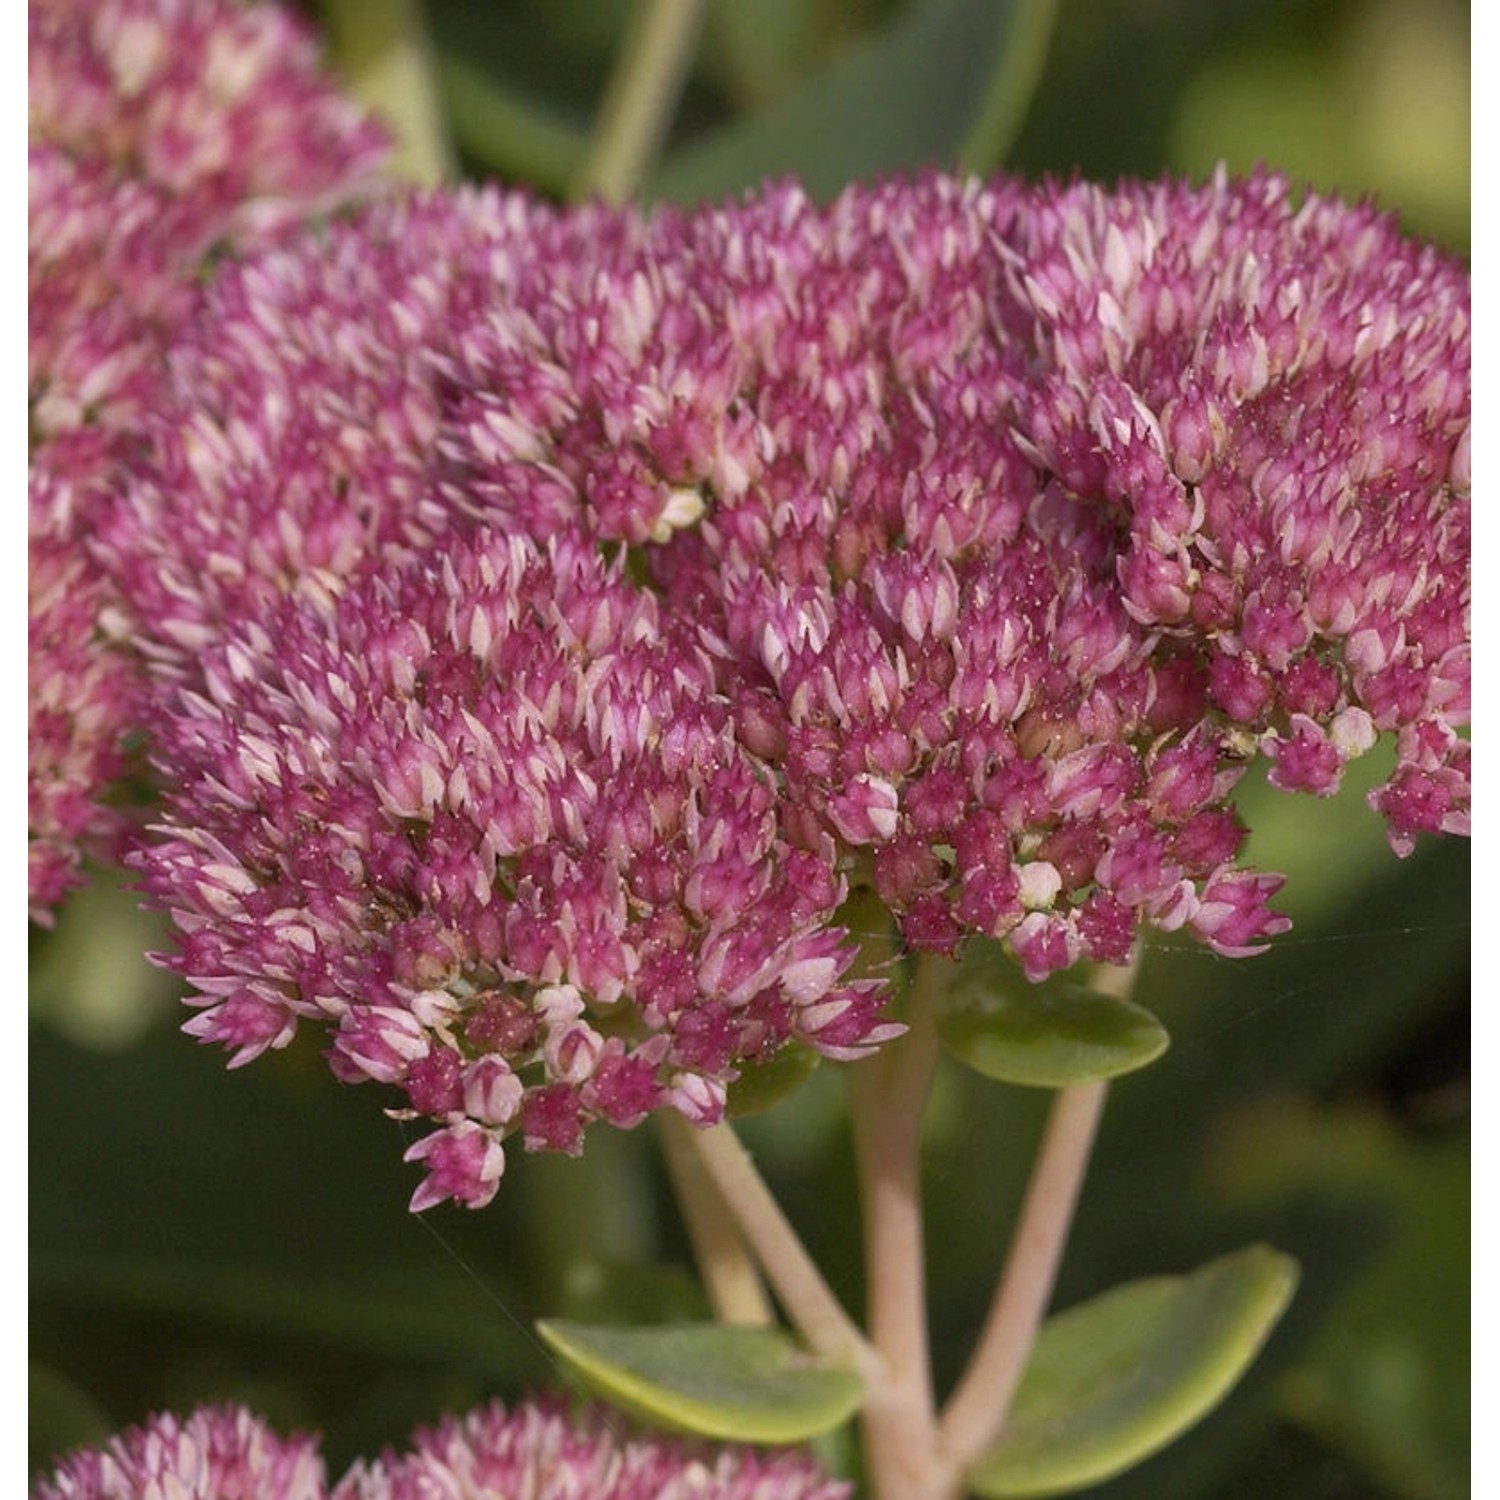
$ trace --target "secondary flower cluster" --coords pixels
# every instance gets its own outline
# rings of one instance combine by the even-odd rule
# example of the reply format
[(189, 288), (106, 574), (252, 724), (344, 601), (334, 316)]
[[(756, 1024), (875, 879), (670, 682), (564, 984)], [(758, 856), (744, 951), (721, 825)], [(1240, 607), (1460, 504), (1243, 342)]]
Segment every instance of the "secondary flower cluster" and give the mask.
[(80, 1450), (63, 1457), (52, 1475), (36, 1480), (31, 1500), (156, 1500), (171, 1496), (189, 1500), (313, 1500), (326, 1494), (323, 1463), (313, 1439), (302, 1435), (283, 1438), (247, 1409), (236, 1407), (204, 1407), (183, 1418), (165, 1412), (119, 1434), (99, 1449)]
[(117, 818), (97, 801), (101, 792), (122, 773), (122, 739), (139, 718), (140, 688), (133, 659), (101, 639), (98, 626), (112, 599), (104, 578), (67, 529), (35, 523), (38, 511), (50, 511), (56, 487), (64, 483), (50, 449), (34, 461), (30, 476), (33, 525), (30, 538), (28, 588), (29, 621), (28, 894), (32, 919), (44, 923), (77, 879), (80, 845), (105, 843), (117, 829)]
[(33, 424), (44, 435), (95, 421), (115, 426), (137, 414), (151, 391), (154, 363), (193, 305), (195, 279), (207, 253), (217, 248), (246, 245), (368, 188), (385, 148), (382, 133), (321, 75), (313, 34), (286, 8), (227, 0), (31, 0), (29, 7), (30, 335)]
[(482, 1500), (508, 1500), (512, 1496), (534, 1496), (536, 1500), (569, 1500), (575, 1496), (598, 1500), (849, 1500), (850, 1485), (826, 1478), (809, 1458), (794, 1452), (763, 1453), (747, 1448), (715, 1448), (654, 1437), (627, 1440), (602, 1425), (574, 1425), (557, 1404), (536, 1403), (505, 1410), (496, 1403), (458, 1420), (446, 1417), (435, 1429), (418, 1433), (409, 1455), (386, 1455), (373, 1464), (357, 1464), (332, 1492), (332, 1500), (424, 1500), (433, 1494), (460, 1494)]
[(316, 1441), (305, 1436), (281, 1437), (255, 1415), (240, 1407), (202, 1407), (184, 1418), (161, 1414), (117, 1436), (102, 1448), (72, 1453), (32, 1488), (32, 1500), (343, 1500), (424, 1500), (439, 1495), (478, 1500), (699, 1500), (847, 1500), (849, 1486), (823, 1477), (810, 1460), (796, 1453), (765, 1454), (752, 1450), (618, 1436), (598, 1417), (574, 1422), (559, 1402), (538, 1400), (506, 1409), (496, 1403), (416, 1434), (410, 1452), (358, 1463), (330, 1490)]
[(140, 869), (183, 937), (173, 964), (200, 992), (192, 1030), (247, 1060), (310, 1018), (329, 1028), (334, 1071), (391, 1084), (440, 1129), (412, 1148), (429, 1172), (413, 1203), (488, 1201), (514, 1132), (530, 1147), (575, 1150), (589, 1120), (629, 1124), (662, 1105), (711, 1122), (735, 1073), (793, 1039), (846, 1058), (892, 1035), (871, 981), (851, 982), (838, 905), (854, 883), (875, 889), (911, 947), (950, 954), (976, 932), (1001, 939), (1033, 979), (1083, 960), (1123, 962), (1142, 927), (1188, 932), (1223, 954), (1250, 953), (1287, 924), (1268, 906), (1281, 879), (1243, 868), (1231, 791), (1248, 758), (1264, 753), (1277, 786), (1326, 795), (1382, 731), (1396, 738), (1397, 770), (1375, 797), (1395, 847), (1467, 826), (1469, 340), (1466, 272), (1383, 219), (1262, 177), (1097, 189), (928, 178), (851, 190), (823, 209), (789, 185), (696, 213), (553, 209), (497, 190), (416, 196), (228, 268), (175, 361), (145, 463), (103, 529), (153, 674), (168, 816)]
[(96, 843), (118, 826), (99, 798), (122, 771), (122, 743), (141, 717), (135, 653), (117, 638), (120, 620), (103, 566), (89, 552), (100, 508), (123, 480), (141, 421), (160, 391), (161, 358), (198, 301), (200, 274), (211, 253), (250, 245), (368, 188), (384, 148), (380, 133), (320, 75), (312, 35), (288, 10), (223, 0), (31, 0), (29, 7), (29, 356), (31, 597), (30, 908), (44, 922), (76, 878), (80, 843)]

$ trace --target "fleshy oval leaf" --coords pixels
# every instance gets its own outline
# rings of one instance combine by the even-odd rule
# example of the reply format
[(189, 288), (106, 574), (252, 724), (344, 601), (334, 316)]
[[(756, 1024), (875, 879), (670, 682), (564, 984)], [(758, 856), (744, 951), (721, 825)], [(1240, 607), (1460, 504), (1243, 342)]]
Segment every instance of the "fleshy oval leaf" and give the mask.
[(1059, 1495), (1101, 1482), (1149, 1457), (1196, 1423), (1223, 1399), (1251, 1363), (1291, 1298), (1298, 1274), (1294, 1260), (1266, 1246), (1251, 1246), (1183, 1276), (1152, 1278), (1126, 1284), (1047, 1321), (1021, 1383), (1005, 1434), (974, 1466), (967, 1477), (974, 1494), (990, 1500)]
[(1113, 1078), (1145, 1066), (1166, 1051), (1170, 1038), (1157, 1018), (1138, 1004), (1101, 993), (1069, 979), (1053, 979), (1033, 986), (997, 948), (967, 956), (949, 991), (948, 1008), (938, 1022), (941, 1039), (950, 1053), (982, 1075), (1001, 1081), (1035, 1087), (1058, 1088), (1089, 1080)]
[(766, 1063), (745, 1065), (740, 1072), (740, 1077), (728, 1086), (726, 1113), (730, 1118), (743, 1118), (764, 1112), (797, 1090), (816, 1068), (820, 1060), (819, 1054), (811, 1048), (792, 1043), (784, 1046)]
[(650, 1422), (686, 1433), (730, 1441), (776, 1444), (806, 1441), (837, 1428), (858, 1409), (864, 1390), (857, 1374), (808, 1354), (785, 1335), (774, 1330), (691, 1323), (650, 1327), (588, 1325), (562, 1320), (546, 1320), (536, 1325), (542, 1338), (576, 1378), (593, 1393)]

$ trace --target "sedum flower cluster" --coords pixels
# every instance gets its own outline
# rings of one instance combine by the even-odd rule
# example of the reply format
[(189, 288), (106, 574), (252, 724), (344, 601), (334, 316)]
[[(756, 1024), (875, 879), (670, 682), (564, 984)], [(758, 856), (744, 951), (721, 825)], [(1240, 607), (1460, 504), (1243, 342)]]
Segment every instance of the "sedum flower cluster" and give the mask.
[(139, 1426), (126, 1429), (100, 1448), (80, 1450), (64, 1457), (50, 1476), (37, 1478), (31, 1500), (213, 1500), (309, 1500), (326, 1495), (323, 1461), (312, 1438), (300, 1434), (284, 1439), (252, 1413), (242, 1407), (202, 1407), (183, 1418), (169, 1413), (152, 1416)]
[(711, 1447), (653, 1436), (631, 1439), (615, 1434), (599, 1416), (582, 1425), (570, 1420), (561, 1404), (537, 1401), (506, 1410), (496, 1402), (461, 1419), (445, 1418), (433, 1429), (417, 1432), (411, 1452), (356, 1465), (331, 1493), (331, 1500), (423, 1500), (432, 1495), (474, 1496), (478, 1500), (504, 1500), (522, 1495), (541, 1500), (570, 1500), (577, 1495), (599, 1500), (849, 1500), (851, 1486), (825, 1477), (809, 1457), (795, 1451), (761, 1452), (751, 1448)]
[(180, 935), (170, 963), (196, 990), (192, 1032), (246, 1062), (308, 1021), (325, 1029), (335, 1074), (395, 1086), (404, 1112), (437, 1126), (409, 1151), (428, 1173), (412, 1204), (488, 1202), (504, 1168), (503, 1142), (575, 1152), (592, 1120), (628, 1126), (663, 1106), (710, 1123), (739, 1072), (791, 1042), (850, 1059), (892, 1037), (881, 980), (850, 977), (855, 948), (838, 915), (852, 889), (874, 889), (912, 949), (955, 955), (973, 934), (1002, 940), (1032, 980), (1084, 961), (1124, 962), (1142, 929), (1189, 934), (1223, 955), (1251, 954), (1288, 924), (1269, 906), (1281, 877), (1244, 868), (1232, 787), (1257, 754), (1280, 788), (1330, 795), (1348, 761), (1389, 735), (1397, 765), (1372, 800), (1396, 849), (1467, 826), (1469, 333), (1467, 272), (1381, 217), (1258, 177), (1093, 187), (925, 177), (852, 190), (823, 208), (790, 184), (696, 212), (557, 208), (493, 188), (381, 201), (323, 235), (286, 240), (224, 267), (171, 358), (137, 466), (101, 516), (99, 535), (152, 680), (151, 722), (166, 812), (138, 870)]
[(560, 1402), (541, 1400), (505, 1409), (498, 1402), (416, 1434), (410, 1452), (358, 1463), (330, 1489), (315, 1439), (301, 1436), (282, 1438), (255, 1415), (240, 1407), (202, 1407), (185, 1418), (158, 1415), (112, 1439), (105, 1447), (71, 1454), (32, 1488), (32, 1500), (366, 1500), (426, 1500), (437, 1495), (471, 1500), (573, 1500), (584, 1495), (590, 1500), (847, 1500), (849, 1486), (825, 1478), (809, 1459), (794, 1452), (770, 1453), (617, 1435), (600, 1414), (575, 1422)]
[(44, 437), (95, 422), (113, 427), (138, 415), (166, 341), (192, 310), (195, 280), (209, 252), (249, 244), (339, 203), (370, 184), (385, 150), (383, 134), (321, 74), (314, 35), (288, 8), (230, 0), (29, 0), (30, 365), (33, 426)]
[(215, 254), (252, 245), (370, 188), (384, 150), (383, 135), (320, 75), (313, 35), (288, 9), (228, 0), (31, 0), (29, 7), (29, 132), (30, 708), (29, 901), (33, 919), (45, 922), (76, 879), (81, 845), (97, 845), (118, 831), (119, 819), (100, 799), (124, 768), (124, 741), (142, 714), (138, 659), (120, 639), (122, 620), (105, 568), (92, 551), (101, 508), (123, 480), (142, 420), (160, 391), (162, 355), (193, 313), (204, 267)]

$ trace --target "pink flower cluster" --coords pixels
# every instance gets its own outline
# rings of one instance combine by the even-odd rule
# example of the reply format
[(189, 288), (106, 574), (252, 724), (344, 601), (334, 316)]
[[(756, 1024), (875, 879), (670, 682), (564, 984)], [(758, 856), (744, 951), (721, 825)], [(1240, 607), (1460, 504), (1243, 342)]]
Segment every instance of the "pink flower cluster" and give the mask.
[(574, 1422), (560, 1402), (543, 1400), (505, 1408), (496, 1403), (416, 1434), (411, 1451), (357, 1464), (330, 1490), (315, 1439), (301, 1436), (282, 1438), (251, 1412), (239, 1407), (202, 1407), (184, 1418), (161, 1414), (117, 1436), (101, 1449), (74, 1452), (32, 1488), (32, 1500), (350, 1500), (427, 1500), (434, 1496), (463, 1496), (475, 1500), (701, 1500), (848, 1500), (849, 1486), (825, 1478), (809, 1459), (797, 1453), (764, 1454), (749, 1448), (717, 1448), (650, 1437), (618, 1437), (599, 1415)]
[(285, 8), (223, 0), (31, 0), (29, 7), (29, 345), (31, 624), (30, 905), (33, 918), (44, 923), (76, 877), (81, 842), (96, 845), (119, 825), (100, 799), (121, 771), (123, 740), (142, 716), (135, 651), (122, 642), (106, 570), (93, 552), (100, 509), (122, 481), (143, 419), (160, 390), (160, 360), (198, 301), (200, 272), (213, 251), (252, 244), (371, 187), (384, 147), (382, 135), (321, 76), (311, 33)]
[(210, 250), (247, 245), (369, 189), (385, 149), (383, 134), (322, 76), (313, 33), (286, 7), (229, 0), (29, 0), (30, 229), (29, 264), (32, 421), (44, 436), (94, 421), (115, 427), (139, 413), (167, 338), (192, 310), (196, 275)]
[(571, 1422), (559, 1404), (539, 1402), (514, 1407), (508, 1412), (497, 1403), (460, 1419), (445, 1418), (434, 1430), (419, 1432), (409, 1455), (386, 1455), (373, 1464), (358, 1463), (332, 1492), (332, 1500), (425, 1500), (428, 1496), (452, 1494), (499, 1500), (522, 1495), (543, 1500), (751, 1500), (849, 1500), (851, 1486), (825, 1477), (808, 1457), (796, 1452), (763, 1453), (749, 1448), (721, 1448), (651, 1437), (628, 1439), (615, 1435), (597, 1418), (584, 1426)]
[(183, 1418), (166, 1412), (115, 1436), (101, 1448), (76, 1451), (62, 1459), (52, 1476), (36, 1480), (31, 1500), (191, 1500), (319, 1500), (326, 1495), (323, 1461), (312, 1438), (298, 1435), (283, 1439), (250, 1411), (237, 1407), (204, 1407)]
[(182, 941), (173, 965), (195, 981), (204, 1010), (187, 1029), (233, 1049), (237, 1064), (288, 1041), (299, 1017), (327, 1024), (336, 1074), (401, 1086), (414, 1113), (447, 1123), (408, 1153), (428, 1166), (413, 1209), (450, 1197), (476, 1206), (492, 1196), (503, 1166), (502, 1136), (518, 1129), (529, 1148), (576, 1152), (589, 1119), (630, 1127), (665, 1105), (702, 1124), (719, 1119), (734, 1071), (797, 1039), (833, 1057), (853, 1057), (896, 1031), (875, 1018), (883, 997), (874, 982), (840, 983), (853, 954), (832, 921), (845, 891), (830, 839), (811, 849), (791, 846), (780, 826), (774, 781), (737, 741), (711, 657), (690, 623), (669, 617), (586, 540), (567, 534), (542, 547), (485, 530), (349, 586), (333, 610), (297, 599), (201, 662), (212, 696), (185, 695), (159, 737), (171, 824), (145, 861), (144, 888), (175, 913)]
[(1396, 773), (1373, 797), (1396, 846), (1467, 827), (1469, 337), (1467, 273), (1381, 218), (1261, 177), (1101, 189), (928, 178), (853, 189), (824, 209), (788, 185), (695, 213), (554, 209), (492, 189), (384, 202), (329, 235), (278, 246), (226, 272), (175, 359), (148, 454), (104, 529), (156, 686), (157, 761), (170, 789), (167, 816), (140, 869), (183, 939), (172, 963), (200, 992), (192, 1031), (247, 1060), (309, 1018), (328, 1028), (336, 1073), (390, 1084), (439, 1129), (412, 1148), (429, 1172), (413, 1203), (488, 1201), (512, 1133), (531, 1147), (574, 1150), (591, 1119), (627, 1125), (663, 1105), (708, 1123), (738, 1070), (792, 1039), (847, 1058), (889, 1037), (877, 986), (853, 981), (838, 905), (855, 885), (876, 891), (912, 948), (954, 954), (973, 933), (1000, 939), (1035, 980), (1082, 960), (1123, 962), (1142, 927), (1189, 933), (1224, 955), (1251, 953), (1287, 924), (1268, 904), (1281, 878), (1243, 868), (1232, 790), (1249, 757), (1266, 755), (1277, 786), (1324, 795), (1382, 732), (1396, 740)]
[[(29, 549), (29, 689), (28, 864), (29, 906), (32, 919), (44, 925), (76, 880), (82, 845), (107, 845), (119, 828), (116, 815), (101, 804), (98, 795), (124, 771), (123, 737), (138, 720), (140, 689), (134, 662), (123, 650), (106, 645), (99, 628), (112, 599), (103, 576), (69, 534), (45, 526), (33, 529)], [(53, 490), (61, 482), (53, 460), (56, 443), (36, 457), (30, 476), (33, 512), (51, 507)]]

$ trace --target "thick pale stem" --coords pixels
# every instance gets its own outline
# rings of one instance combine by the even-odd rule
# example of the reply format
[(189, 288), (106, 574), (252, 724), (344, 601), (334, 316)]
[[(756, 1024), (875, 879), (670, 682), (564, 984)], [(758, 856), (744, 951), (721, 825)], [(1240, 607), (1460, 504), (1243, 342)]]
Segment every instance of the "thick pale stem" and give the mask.
[(422, 16), (421, 0), (329, 0), (326, 15), (335, 59), (356, 97), (386, 123), (396, 139), (391, 168), (397, 175), (428, 186), (454, 176), (454, 163), (436, 80), (435, 61)]
[(833, 1293), (730, 1126), (723, 1124), (689, 1133), (693, 1149), (715, 1184), (756, 1256), (786, 1314), (811, 1349), (835, 1361), (851, 1365), (867, 1378), (878, 1369), (875, 1353)]
[(690, 62), (704, 0), (639, 0), (631, 28), (601, 105), (588, 157), (574, 185), (574, 197), (596, 194), (618, 203), (632, 194), (665, 135)]
[(1041, 1148), (1026, 1194), (1010, 1253), (973, 1358), (942, 1413), (940, 1443), (947, 1460), (960, 1473), (999, 1437), (1049, 1302), (1107, 1091), (1103, 1080), (1072, 1085), (1056, 1093)]
[(851, 1069), (854, 1134), (862, 1203), (867, 1282), (867, 1318), (870, 1334), (881, 1359), (881, 1378), (871, 1384), (862, 1414), (866, 1467), (874, 1495), (880, 1500), (937, 1495), (937, 1438), (925, 1293), (925, 1255), (922, 1216), (920, 1130), (939, 1049), (932, 1010), (932, 990), (943, 982), (946, 960), (923, 958), (910, 994), (908, 1034)]
[(748, 1251), (722, 1194), (694, 1147), (695, 1128), (673, 1110), (658, 1113), (663, 1153), (704, 1286), (718, 1321), (741, 1326), (768, 1326), (774, 1322), (774, 1312), (758, 1270)]

